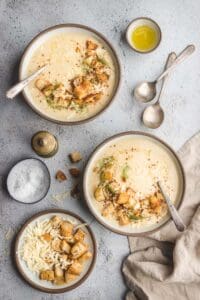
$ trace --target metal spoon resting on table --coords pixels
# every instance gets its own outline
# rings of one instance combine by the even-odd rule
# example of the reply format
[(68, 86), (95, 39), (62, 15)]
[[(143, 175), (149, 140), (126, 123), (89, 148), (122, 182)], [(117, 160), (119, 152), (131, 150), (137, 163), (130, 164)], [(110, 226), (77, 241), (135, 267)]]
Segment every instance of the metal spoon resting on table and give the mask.
[[(145, 126), (154, 129), (159, 127), (162, 123), (164, 119), (164, 112), (161, 106), (160, 105), (160, 100), (163, 93), (164, 87), (166, 86), (167, 78), (168, 76), (166, 75), (163, 79), (161, 88), (156, 103), (153, 104), (149, 106), (143, 111), (142, 120)], [(173, 52), (169, 54), (165, 67), (165, 70), (170, 67), (174, 62), (176, 59), (176, 54)]]
[(138, 101), (143, 102), (145, 103), (150, 101), (153, 100), (156, 95), (156, 84), (164, 77), (176, 66), (190, 56), (195, 50), (195, 46), (194, 45), (190, 45), (186, 47), (177, 58), (171, 67), (170, 67), (166, 70), (153, 82), (145, 82), (147, 81), (142, 82), (135, 87), (134, 92), (134, 96)]
[(18, 83), (9, 89), (6, 93), (6, 97), (10, 99), (12, 99), (22, 91), (28, 84), (42, 73), (47, 67), (47, 64), (39, 69), (31, 75)]
[(157, 184), (166, 202), (171, 216), (176, 227), (178, 231), (183, 232), (186, 228), (186, 227), (181, 218), (177, 210), (173, 204), (170, 199), (165, 193), (162, 187), (160, 182), (157, 182)]

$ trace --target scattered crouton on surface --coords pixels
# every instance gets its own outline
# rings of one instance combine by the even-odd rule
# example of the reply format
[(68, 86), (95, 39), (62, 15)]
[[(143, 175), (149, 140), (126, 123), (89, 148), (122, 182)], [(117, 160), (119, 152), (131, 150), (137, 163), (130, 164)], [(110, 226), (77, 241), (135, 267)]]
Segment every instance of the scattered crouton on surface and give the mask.
[(76, 153), (76, 151), (71, 153), (70, 152), (69, 157), (72, 163), (75, 163), (80, 161), (81, 159), (82, 161), (82, 154), (81, 156), (80, 152), (77, 151)]
[(70, 174), (74, 177), (79, 177), (80, 175), (80, 170), (77, 168), (70, 168), (69, 170)]
[(59, 170), (58, 170), (56, 174), (56, 178), (59, 182), (63, 182), (63, 181), (67, 180), (67, 178), (63, 171)]

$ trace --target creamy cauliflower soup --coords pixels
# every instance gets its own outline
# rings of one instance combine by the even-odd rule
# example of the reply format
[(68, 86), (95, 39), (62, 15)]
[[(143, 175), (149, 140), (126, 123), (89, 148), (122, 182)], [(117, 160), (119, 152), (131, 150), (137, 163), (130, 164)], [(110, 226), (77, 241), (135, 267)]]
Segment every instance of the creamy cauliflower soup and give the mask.
[(115, 138), (100, 148), (89, 163), (85, 184), (88, 190), (87, 197), (90, 197), (91, 204), (101, 217), (111, 224), (117, 227), (124, 227), (135, 228), (143, 226), (150, 226), (158, 223), (167, 216), (168, 209), (165, 201), (158, 187), (157, 182), (161, 182), (166, 193), (175, 204), (180, 201), (180, 192), (182, 185), (181, 169), (177, 161), (168, 148), (152, 138), (141, 135), (126, 135), (119, 138)]
[(26, 88), (26, 93), (31, 100), (32, 105), (37, 108), (40, 112), (46, 116), (59, 121), (67, 121), (72, 122), (87, 119), (95, 115), (99, 112), (108, 104), (112, 97), (116, 87), (115, 74), (115, 67), (111, 53), (101, 41), (85, 31), (81, 32), (77, 31), (70, 32), (69, 30), (66, 32), (59, 32), (52, 35), (44, 41), (41, 45), (36, 48), (31, 57), (27, 66), (26, 76), (31, 74), (41, 67), (47, 64), (47, 67), (43, 73)]

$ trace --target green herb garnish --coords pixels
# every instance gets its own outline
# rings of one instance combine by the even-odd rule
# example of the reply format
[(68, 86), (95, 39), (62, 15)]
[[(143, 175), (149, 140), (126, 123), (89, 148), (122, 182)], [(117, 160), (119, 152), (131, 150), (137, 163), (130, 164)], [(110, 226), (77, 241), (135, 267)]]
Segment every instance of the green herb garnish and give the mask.
[(130, 165), (129, 167), (127, 164), (123, 167), (121, 177), (123, 181), (126, 181), (128, 178), (128, 173), (130, 169)]
[(133, 214), (129, 214), (131, 215), (128, 215), (128, 218), (133, 221), (137, 221), (143, 219), (143, 216), (138, 216)]

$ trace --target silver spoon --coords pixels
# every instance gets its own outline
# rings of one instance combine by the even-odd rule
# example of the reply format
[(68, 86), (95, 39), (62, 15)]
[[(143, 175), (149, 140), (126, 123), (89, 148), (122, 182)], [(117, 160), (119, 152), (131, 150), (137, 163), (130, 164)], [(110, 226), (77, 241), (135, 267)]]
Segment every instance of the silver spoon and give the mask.
[(174, 223), (178, 231), (183, 232), (186, 228), (186, 227), (181, 218), (177, 210), (173, 204), (170, 199), (165, 193), (163, 190), (163, 189), (160, 182), (157, 182), (157, 184), (166, 202), (170, 213)]
[(190, 56), (195, 50), (195, 46), (194, 45), (190, 45), (186, 47), (177, 58), (171, 67), (170, 67), (166, 70), (153, 82), (145, 82), (147, 81), (142, 82), (135, 87), (134, 92), (134, 96), (138, 101), (143, 102), (148, 102), (152, 100), (156, 95), (156, 84), (165, 76), (176, 66)]
[(10, 99), (12, 99), (22, 91), (27, 85), (46, 69), (47, 65), (46, 65), (42, 67), (35, 72), (31, 75), (25, 79), (21, 81), (9, 89), (6, 93), (6, 97)]
[[(144, 111), (142, 116), (142, 120), (145, 126), (154, 129), (159, 127), (162, 123), (164, 119), (164, 112), (161, 106), (160, 105), (160, 100), (163, 93), (164, 88), (166, 85), (166, 80), (168, 76), (166, 75), (163, 79), (162, 84), (158, 97), (157, 102), (152, 105), (148, 106)], [(171, 66), (174, 62), (176, 59), (176, 54), (173, 52), (169, 54), (165, 67), (165, 70)]]

